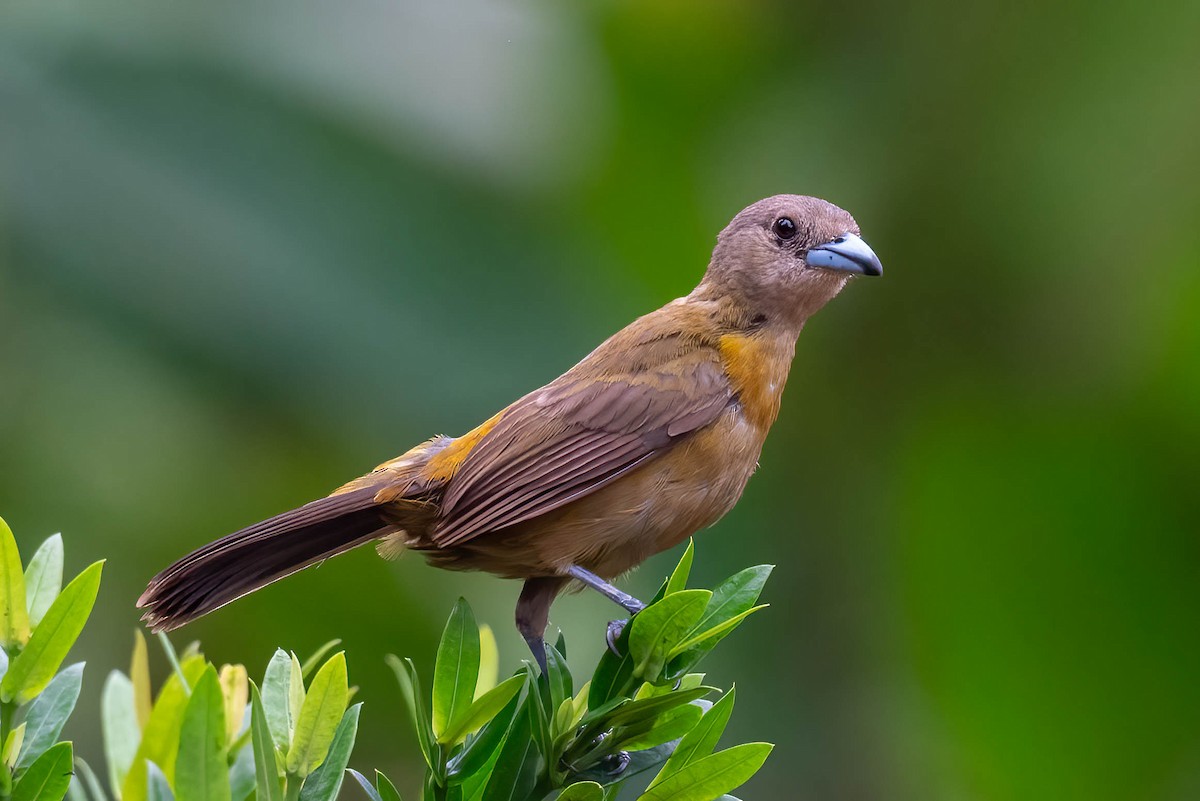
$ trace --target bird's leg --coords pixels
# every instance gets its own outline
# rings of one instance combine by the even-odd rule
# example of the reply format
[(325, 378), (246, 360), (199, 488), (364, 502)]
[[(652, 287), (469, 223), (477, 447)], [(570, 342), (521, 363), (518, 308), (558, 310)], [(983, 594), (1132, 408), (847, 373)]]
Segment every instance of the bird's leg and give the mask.
[[(573, 578), (596, 590), (626, 610), (631, 617), (644, 609), (645, 604), (632, 596), (620, 590), (584, 568), (573, 565), (566, 572)], [(628, 620), (615, 620), (609, 622), (606, 632), (606, 639), (609, 648), (615, 655), (620, 655), (616, 644)]]
[(564, 577), (538, 577), (527, 579), (524, 584), (517, 603), (515, 616), (516, 626), (528, 645), (543, 674), (547, 673), (547, 661), (544, 635), (548, 622), (549, 610), (555, 598), (569, 580)]
[(598, 591), (606, 597), (621, 606), (632, 615), (642, 611), (646, 605), (642, 602), (605, 581), (593, 573), (581, 567), (574, 565), (567, 569), (567, 574), (571, 577)]

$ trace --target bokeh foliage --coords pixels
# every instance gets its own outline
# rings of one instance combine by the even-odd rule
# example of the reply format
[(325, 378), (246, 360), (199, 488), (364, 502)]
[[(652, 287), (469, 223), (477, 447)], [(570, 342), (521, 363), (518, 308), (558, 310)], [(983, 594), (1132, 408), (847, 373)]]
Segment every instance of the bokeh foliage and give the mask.
[[(707, 669), (779, 691), (743, 699), (731, 735), (777, 742), (776, 755), (744, 795), (855, 799), (1177, 799), (1200, 793), (1200, 642), (1195, 635), (1200, 501), (1192, 486), (1200, 447), (1200, 148), (1198, 3), (1107, 4), (526, 3), (148, 4), (13, 1), (0, 5), (0, 502), (28, 552), (56, 529), (75, 531), (80, 565), (109, 555), (99, 602), (112, 611), (83, 633), (78, 650), (96, 668), (123, 665), (133, 603), (147, 577), (195, 544), (312, 498), (435, 432), (460, 433), (560, 371), (632, 317), (690, 289), (719, 228), (743, 204), (779, 190), (820, 194), (852, 210), (887, 269), (884, 279), (853, 286), (804, 332), (782, 415), (742, 504), (702, 540), (711, 563), (779, 563), (770, 600), (789, 614), (790, 637), (751, 632)], [(364, 551), (294, 578), (191, 627), (219, 663), (253, 652), (264, 626), (301, 650), (344, 636), (360, 683), (385, 686), (384, 653), (402, 641), (418, 654), (433, 648), (444, 610), (464, 594), (501, 638), (501, 653), (521, 653), (508, 619), (517, 587), (483, 577), (438, 574), (411, 560), (388, 566)], [(560, 600), (554, 616), (582, 657), (598, 654), (608, 608), (587, 597)], [(391, 737), (364, 719), (360, 753), (392, 775), (417, 774)], [(79, 753), (101, 765), (102, 754), (90, 701), (77, 712)], [(670, 556), (626, 582), (645, 596)]]

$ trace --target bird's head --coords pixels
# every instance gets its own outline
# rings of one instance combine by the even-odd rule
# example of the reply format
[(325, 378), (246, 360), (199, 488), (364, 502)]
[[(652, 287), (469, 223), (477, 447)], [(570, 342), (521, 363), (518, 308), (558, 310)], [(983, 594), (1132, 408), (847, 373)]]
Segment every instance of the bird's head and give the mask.
[(703, 284), (771, 318), (799, 325), (838, 293), (852, 277), (859, 275), (876, 276), (883, 274), (880, 260), (862, 239), (858, 226), (849, 212), (818, 198), (794, 195), (777, 195), (757, 202), (741, 211), (720, 234)]

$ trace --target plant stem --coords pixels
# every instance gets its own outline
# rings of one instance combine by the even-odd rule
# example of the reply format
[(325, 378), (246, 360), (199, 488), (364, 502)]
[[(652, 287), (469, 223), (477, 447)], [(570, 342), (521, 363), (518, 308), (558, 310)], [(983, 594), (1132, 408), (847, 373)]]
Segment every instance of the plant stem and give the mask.
[(0, 703), (0, 745), (6, 740), (10, 732), (17, 707), (14, 701), (13, 702)]
[(158, 637), (169, 662), (174, 672), (177, 676), (186, 694), (190, 697), (191, 689), (184, 674), (176, 652), (168, 637), (165, 633), (159, 632)]
[(285, 801), (296, 801), (299, 797), (301, 789), (304, 780), (297, 774), (288, 773), (286, 778)]

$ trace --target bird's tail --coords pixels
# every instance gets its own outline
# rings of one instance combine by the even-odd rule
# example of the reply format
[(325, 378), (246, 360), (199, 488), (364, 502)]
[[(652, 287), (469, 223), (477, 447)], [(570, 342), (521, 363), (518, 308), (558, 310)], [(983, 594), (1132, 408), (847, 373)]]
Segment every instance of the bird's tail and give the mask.
[[(138, 601), (138, 606), (146, 609), (143, 619), (153, 631), (170, 631), (285, 576), (402, 528), (391, 505), (387, 518), (375, 501), (376, 487), (365, 487), (323, 498), (231, 534), (194, 551), (154, 577)], [(419, 512), (419, 504), (414, 504), (414, 513)]]

